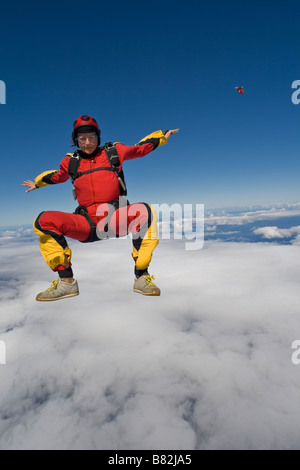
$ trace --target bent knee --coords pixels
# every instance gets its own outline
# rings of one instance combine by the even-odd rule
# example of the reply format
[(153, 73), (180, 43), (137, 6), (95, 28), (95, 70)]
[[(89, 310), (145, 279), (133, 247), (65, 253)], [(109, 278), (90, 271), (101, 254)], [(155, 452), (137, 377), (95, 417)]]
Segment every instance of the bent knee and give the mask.
[(42, 231), (42, 228), (40, 224), (40, 220), (41, 216), (45, 213), (44, 211), (40, 213), (36, 218), (33, 223), (33, 228), (34, 232), (36, 232), (37, 233)]

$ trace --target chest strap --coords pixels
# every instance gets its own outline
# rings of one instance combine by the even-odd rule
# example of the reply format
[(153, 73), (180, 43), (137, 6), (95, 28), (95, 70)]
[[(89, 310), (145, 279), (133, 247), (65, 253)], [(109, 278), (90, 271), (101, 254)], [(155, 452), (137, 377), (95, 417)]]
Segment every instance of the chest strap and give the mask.
[(119, 156), (116, 148), (114, 144), (110, 142), (107, 142), (104, 147), (104, 148), (110, 167), (101, 167), (81, 172), (78, 171), (79, 166), (82, 158), (79, 151), (77, 149), (74, 153), (70, 158), (68, 172), (73, 184), (76, 179), (84, 175), (98, 171), (110, 171), (114, 172), (118, 179), (120, 188), (120, 193), (123, 197), (127, 195), (127, 190), (123, 170), (122, 172)]

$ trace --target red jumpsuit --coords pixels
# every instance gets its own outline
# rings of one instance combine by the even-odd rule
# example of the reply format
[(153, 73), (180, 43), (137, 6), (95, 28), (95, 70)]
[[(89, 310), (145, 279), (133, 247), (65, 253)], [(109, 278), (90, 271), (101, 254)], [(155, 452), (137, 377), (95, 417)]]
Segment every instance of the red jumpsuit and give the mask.
[[(102, 170), (85, 174), (76, 179), (74, 184), (79, 205), (85, 207), (88, 214), (87, 217), (76, 213), (72, 214), (54, 211), (42, 212), (34, 222), (33, 227), (40, 239), (40, 248), (45, 260), (51, 269), (59, 274), (60, 278), (73, 277), (71, 265), (71, 251), (65, 238), (67, 237), (84, 242), (90, 241), (91, 223), (97, 224), (97, 239), (124, 236), (129, 233), (133, 233), (133, 250), (132, 255), (135, 262), (135, 271), (137, 275), (147, 270), (151, 260), (153, 251), (158, 243), (157, 217), (153, 208), (145, 203), (138, 203), (120, 207), (110, 205), (109, 203), (118, 199), (120, 195), (120, 188), (118, 179), (115, 173), (111, 171)], [(119, 156), (121, 168), (124, 161), (145, 156), (152, 151), (167, 141), (162, 131), (157, 131), (141, 140), (137, 145), (131, 147), (120, 143), (115, 144)], [(61, 162), (59, 171), (47, 171), (38, 176), (35, 181), (37, 187), (66, 182), (70, 177), (68, 171), (71, 154), (67, 154)], [(103, 147), (101, 147), (91, 156), (81, 153), (82, 157), (78, 170), (80, 173), (98, 168), (111, 168)]]

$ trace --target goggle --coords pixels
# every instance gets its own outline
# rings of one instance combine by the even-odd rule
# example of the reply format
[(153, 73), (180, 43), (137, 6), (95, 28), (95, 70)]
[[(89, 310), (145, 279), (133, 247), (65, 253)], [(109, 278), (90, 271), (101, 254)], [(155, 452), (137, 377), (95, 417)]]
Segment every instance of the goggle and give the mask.
[(94, 143), (97, 139), (98, 137), (96, 133), (91, 133), (93, 134), (87, 134), (83, 136), (78, 136), (77, 139), (80, 144), (86, 143), (87, 139), (92, 143)]

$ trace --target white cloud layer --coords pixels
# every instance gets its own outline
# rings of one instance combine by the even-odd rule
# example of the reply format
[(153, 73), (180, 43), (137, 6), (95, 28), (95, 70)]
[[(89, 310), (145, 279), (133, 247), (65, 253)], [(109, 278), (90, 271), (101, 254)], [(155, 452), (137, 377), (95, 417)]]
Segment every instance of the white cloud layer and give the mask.
[(27, 237), (32, 238), (32, 232), (33, 234), (32, 228), (22, 227), (17, 227), (19, 228), (4, 229), (0, 230), (0, 240), (4, 240)]
[(278, 226), (265, 226), (267, 227), (262, 227), (258, 229), (253, 230), (254, 234), (263, 236), (263, 238), (271, 240), (272, 239), (276, 238), (280, 239), (292, 237), (296, 235), (297, 236), (295, 240), (297, 244), (298, 238), (300, 234), (300, 226), (292, 227), (287, 229), (281, 228), (276, 227)]
[(6, 343), (6, 365), (0, 365), (0, 449), (173, 449), (180, 450), (203, 449), (300, 449), (299, 406), (300, 368), (291, 364), (292, 342), (299, 338), (300, 273), (299, 246), (284, 245), (208, 242), (201, 251), (184, 251), (184, 242), (162, 242), (154, 253), (151, 270), (163, 292), (160, 298), (148, 298), (132, 292), (133, 278), (130, 241), (119, 239), (90, 244), (72, 243), (74, 270), (81, 292), (81, 296), (57, 302), (39, 303), (34, 300), (37, 293), (48, 287), (53, 277), (39, 253), (38, 241), (0, 240), (0, 294), (1, 298), (0, 339)]

